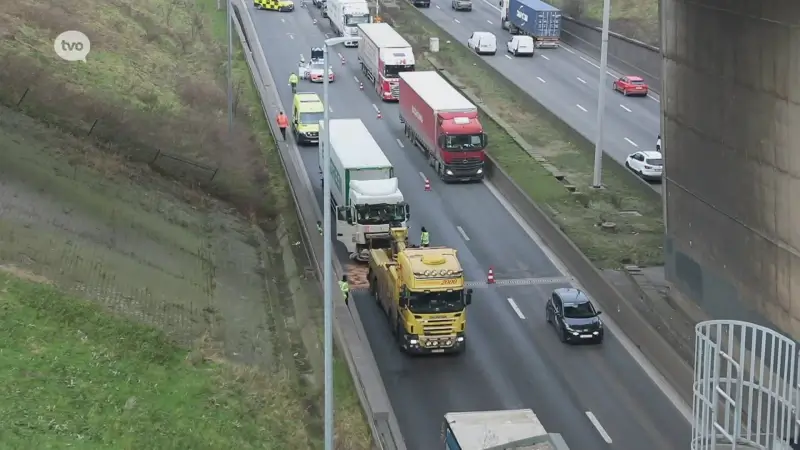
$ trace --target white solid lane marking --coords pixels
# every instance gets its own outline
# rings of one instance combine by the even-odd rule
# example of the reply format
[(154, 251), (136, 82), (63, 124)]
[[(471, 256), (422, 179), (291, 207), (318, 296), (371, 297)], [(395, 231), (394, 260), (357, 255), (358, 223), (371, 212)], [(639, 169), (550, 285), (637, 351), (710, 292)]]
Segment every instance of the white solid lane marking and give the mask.
[(578, 80), (579, 81), (584, 84), (588, 83), (587, 82), (581, 78), (580, 77), (576, 77)]
[(541, 57), (547, 60), (551, 59), (550, 58), (542, 54), (540, 54)]
[(460, 21), (458, 19), (454, 19), (454, 23), (455, 22), (460, 24)]
[(493, 25), (493, 21), (492, 23), (491, 21), (487, 19), (487, 23), (490, 23), (488, 24)]
[(507, 298), (507, 300), (514, 311), (518, 316), (519, 318), (524, 320), (526, 318), (525, 317), (515, 302), (512, 298)]
[(584, 112), (587, 112), (587, 108), (586, 110), (584, 107), (579, 104), (575, 105), (581, 110)]
[(487, 0), (483, 0), (484, 4), (485, 3), (494, 9), (498, 11), (501, 11), (501, 9), (492, 2), (491, 2)]
[(428, 181), (428, 179), (423, 172), (419, 172), (419, 174), (423, 181)]
[(569, 48), (565, 46), (561, 46), (561, 48), (568, 52), (572, 54), (576, 53), (575, 52)]
[(404, 148), (404, 144), (401, 142), (399, 138), (397, 138), (396, 141), (401, 148)]
[(546, 83), (546, 81), (542, 78), (541, 77), (537, 77), (538, 80), (542, 83)]
[(605, 442), (612, 445), (612, 440), (611, 438), (595, 416), (591, 411), (586, 411), (585, 413), (593, 425), (597, 430)]
[[(638, 365), (654, 383), (681, 415), (687, 423), (691, 423), (693, 419), (691, 407), (683, 398), (674, 387), (664, 376), (648, 359), (615, 322), (609, 317), (605, 317), (603, 324), (617, 339)], [(559, 257), (555, 255), (534, 229), (525, 222), (520, 214), (500, 193), (490, 181), (484, 179), (484, 184), (503, 207), (528, 236), (544, 253), (562, 275), (570, 280), (570, 284), (584, 292), (588, 292), (573, 276)], [(589, 296), (592, 299), (591, 292)]]
[(469, 241), (470, 239), (467, 235), (466, 233), (461, 226), (457, 226), (457, 229), (462, 236), (465, 241)]
[(620, 107), (623, 109), (628, 112), (632, 112), (632, 110), (624, 105), (620, 104)]
[(606, 71), (606, 73), (610, 76), (615, 77), (617, 76), (613, 73), (609, 71)]
[(590, 60), (582, 56), (581, 55), (580, 59), (589, 64), (599, 69), (601, 67)]
[(633, 146), (638, 148), (638, 146), (635, 142), (630, 139), (626, 137), (625, 136), (625, 141), (626, 141)]
[(514, 59), (509, 55), (505, 55), (505, 57), (509, 59)]
[(648, 93), (648, 97), (658, 103), (660, 103), (660, 100), (657, 98), (649, 94)]
[(374, 104), (372, 104), (373, 108), (376, 112), (380, 112), (378, 107)]

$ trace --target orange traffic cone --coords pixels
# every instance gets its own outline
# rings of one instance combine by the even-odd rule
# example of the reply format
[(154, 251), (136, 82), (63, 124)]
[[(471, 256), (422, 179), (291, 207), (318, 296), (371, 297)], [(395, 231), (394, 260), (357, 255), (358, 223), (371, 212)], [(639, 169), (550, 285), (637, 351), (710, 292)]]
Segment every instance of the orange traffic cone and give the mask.
[(424, 190), (427, 191), (431, 191), (431, 188), (429, 179), (426, 178), (424, 184)]
[(382, 119), (382, 115), (380, 111), (378, 111), (377, 114), (377, 119)]
[(359, 89), (363, 91), (363, 83), (361, 82), (359, 82)]
[(495, 279), (494, 275), (493, 268), (491, 265), (488, 272), (487, 280), (487, 284), (493, 284), (495, 283)]

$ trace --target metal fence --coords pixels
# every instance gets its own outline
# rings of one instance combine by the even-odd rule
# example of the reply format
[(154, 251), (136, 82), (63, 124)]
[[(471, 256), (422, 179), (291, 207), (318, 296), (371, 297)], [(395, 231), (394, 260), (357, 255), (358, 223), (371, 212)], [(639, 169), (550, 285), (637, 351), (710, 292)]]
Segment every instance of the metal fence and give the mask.
[(750, 323), (730, 320), (712, 320), (696, 324), (695, 366), (693, 389), (693, 420), (691, 450), (751, 449), (784, 450), (795, 448), (798, 425), (796, 413), (798, 385), (796, 367), (798, 350), (794, 341), (771, 329)]

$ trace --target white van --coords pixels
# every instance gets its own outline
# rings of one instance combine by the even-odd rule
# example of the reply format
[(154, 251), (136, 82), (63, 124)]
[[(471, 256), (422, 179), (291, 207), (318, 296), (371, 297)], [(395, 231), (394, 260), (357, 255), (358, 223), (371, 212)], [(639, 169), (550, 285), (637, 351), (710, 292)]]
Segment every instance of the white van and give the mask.
[(497, 50), (496, 41), (496, 36), (490, 32), (481, 31), (479, 32), (474, 32), (469, 39), (467, 44), (469, 48), (473, 50), (480, 55), (495, 55)]
[(515, 56), (533, 56), (534, 52), (534, 41), (531, 36), (519, 35), (513, 35), (507, 44), (507, 51)]

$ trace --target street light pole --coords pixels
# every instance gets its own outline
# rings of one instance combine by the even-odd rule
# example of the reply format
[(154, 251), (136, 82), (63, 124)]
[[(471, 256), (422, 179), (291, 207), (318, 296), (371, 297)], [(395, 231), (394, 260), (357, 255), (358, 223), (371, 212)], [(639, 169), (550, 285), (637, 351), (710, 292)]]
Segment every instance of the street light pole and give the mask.
[(233, 118), (234, 114), (233, 109), (233, 91), (232, 68), (233, 46), (233, 36), (232, 13), (232, 9), (231, 0), (226, 0), (227, 29), (228, 35), (228, 51), (227, 74), (227, 78), (228, 84), (227, 88), (228, 112), (228, 131), (229, 143), (233, 133)]
[(334, 436), (333, 371), (333, 314), (332, 289), (334, 285), (332, 261), (332, 243), (333, 239), (331, 218), (330, 167), (330, 143), (329, 90), (330, 68), (328, 55), (331, 47), (335, 45), (360, 39), (360, 37), (340, 37), (327, 39), (323, 47), (323, 62), (324, 66), (323, 81), (323, 95), (324, 111), (321, 141), (323, 146), (323, 237), (324, 241), (323, 256), (324, 263), (323, 274), (324, 302), (324, 450), (334, 450)]
[(604, 129), (603, 122), (605, 108), (607, 59), (609, 31), (610, 11), (610, 0), (604, 0), (602, 24), (601, 58), (600, 65), (599, 93), (597, 115), (597, 135), (595, 144), (594, 165), (593, 187), (598, 188), (602, 187), (602, 164)]

